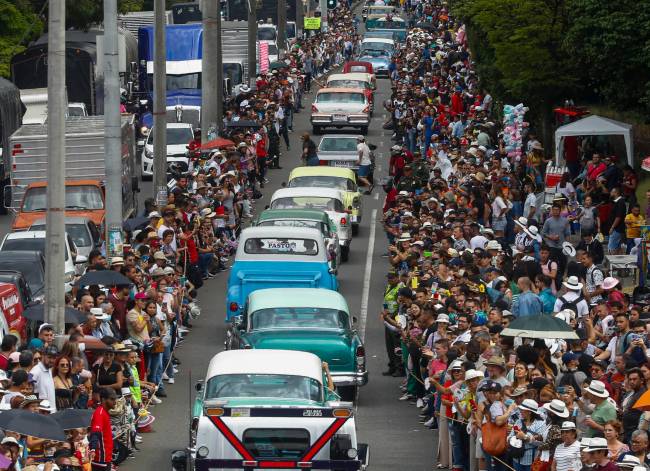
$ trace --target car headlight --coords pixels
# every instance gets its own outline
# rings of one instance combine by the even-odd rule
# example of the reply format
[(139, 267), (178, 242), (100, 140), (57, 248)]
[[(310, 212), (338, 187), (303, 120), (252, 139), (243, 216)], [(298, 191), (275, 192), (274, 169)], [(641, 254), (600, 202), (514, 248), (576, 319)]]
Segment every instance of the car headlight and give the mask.
[(357, 449), (353, 448), (349, 448), (346, 453), (348, 458), (351, 459), (355, 459), (358, 455)]
[(204, 446), (202, 446), (198, 448), (196, 453), (199, 458), (204, 458), (208, 456), (209, 452), (209, 451), (208, 447)]
[(44, 294), (33, 298), (33, 301), (36, 303), (44, 303), (45, 295), (44, 297)]

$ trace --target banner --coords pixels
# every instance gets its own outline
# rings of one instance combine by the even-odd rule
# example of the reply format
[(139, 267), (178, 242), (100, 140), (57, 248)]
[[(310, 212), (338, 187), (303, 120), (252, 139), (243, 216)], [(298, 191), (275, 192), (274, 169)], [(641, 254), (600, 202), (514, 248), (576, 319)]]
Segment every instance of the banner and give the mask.
[(261, 73), (267, 73), (269, 69), (269, 60), (268, 47), (268, 43), (264, 42), (259, 42), (259, 67)]
[(321, 27), (321, 18), (319, 17), (305, 17), (304, 20), (304, 29), (307, 30), (319, 30)]

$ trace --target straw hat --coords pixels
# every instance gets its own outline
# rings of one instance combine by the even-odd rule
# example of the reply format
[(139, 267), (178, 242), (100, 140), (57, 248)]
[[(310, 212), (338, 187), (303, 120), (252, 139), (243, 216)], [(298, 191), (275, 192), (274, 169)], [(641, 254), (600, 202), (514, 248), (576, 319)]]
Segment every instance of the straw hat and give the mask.
[(581, 290), (583, 286), (583, 284), (579, 282), (579, 280), (577, 276), (569, 276), (567, 280), (563, 282), (563, 285), (568, 288), (568, 289), (578, 291), (576, 290)]
[(604, 383), (600, 381), (596, 380), (592, 380), (588, 386), (583, 390), (597, 397), (604, 398), (609, 397), (609, 393), (605, 387)]
[(570, 413), (564, 402), (558, 399), (553, 399), (552, 401), (543, 405), (543, 408), (557, 416), (561, 418), (569, 418)]

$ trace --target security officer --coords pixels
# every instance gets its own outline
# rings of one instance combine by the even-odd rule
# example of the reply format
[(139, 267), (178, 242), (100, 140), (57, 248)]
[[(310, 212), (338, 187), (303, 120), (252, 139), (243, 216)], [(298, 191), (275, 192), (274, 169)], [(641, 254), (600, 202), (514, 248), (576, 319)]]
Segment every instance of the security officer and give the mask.
[(384, 294), (384, 304), (381, 316), (384, 323), (385, 335), (385, 343), (388, 359), (388, 370), (383, 372), (382, 375), (399, 377), (405, 375), (402, 363), (394, 351), (401, 346), (399, 325), (396, 320), (396, 316), (398, 312), (398, 294), (400, 289), (404, 286), (400, 281), (396, 271), (392, 271), (387, 274), (387, 283)]
[(411, 164), (404, 165), (404, 173), (397, 183), (396, 187), (397, 191), (406, 191), (410, 193), (414, 193), (416, 189), (421, 187), (418, 180), (414, 175), (413, 169)]
[(421, 152), (415, 152), (413, 162), (410, 164), (413, 170), (414, 177), (416, 178), (420, 187), (424, 187), (428, 181), (430, 172), (426, 160), (422, 156)]

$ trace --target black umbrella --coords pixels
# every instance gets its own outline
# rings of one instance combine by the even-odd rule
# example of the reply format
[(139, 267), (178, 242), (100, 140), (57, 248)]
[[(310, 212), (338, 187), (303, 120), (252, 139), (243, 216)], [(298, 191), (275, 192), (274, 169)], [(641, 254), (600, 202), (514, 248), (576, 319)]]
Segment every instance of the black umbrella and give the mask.
[(261, 124), (255, 121), (251, 120), (240, 120), (236, 121), (232, 121), (227, 124), (227, 128), (250, 128), (257, 129), (261, 128)]
[[(36, 304), (27, 308), (22, 314), (24, 318), (34, 321), (44, 321), (45, 319), (44, 313), (45, 309), (45, 304)], [(73, 308), (65, 307), (65, 323), (78, 324), (85, 322), (86, 318), (85, 313)]]
[(129, 285), (133, 284), (130, 280), (120, 273), (112, 270), (97, 270), (88, 272), (78, 279), (75, 284), (78, 286), (105, 285), (103, 286)]
[(140, 216), (138, 217), (130, 218), (123, 222), (123, 229), (128, 232), (132, 232), (138, 229), (143, 229), (151, 222), (149, 218), (145, 216)]
[(54, 441), (66, 441), (66, 436), (60, 424), (56, 420), (49, 416), (36, 413), (21, 409), (13, 409), (0, 413), (0, 429), (6, 430), (42, 439)]
[(86, 428), (90, 426), (91, 420), (93, 413), (93, 409), (65, 409), (49, 415), (59, 423), (60, 427), (66, 430), (81, 428)]

